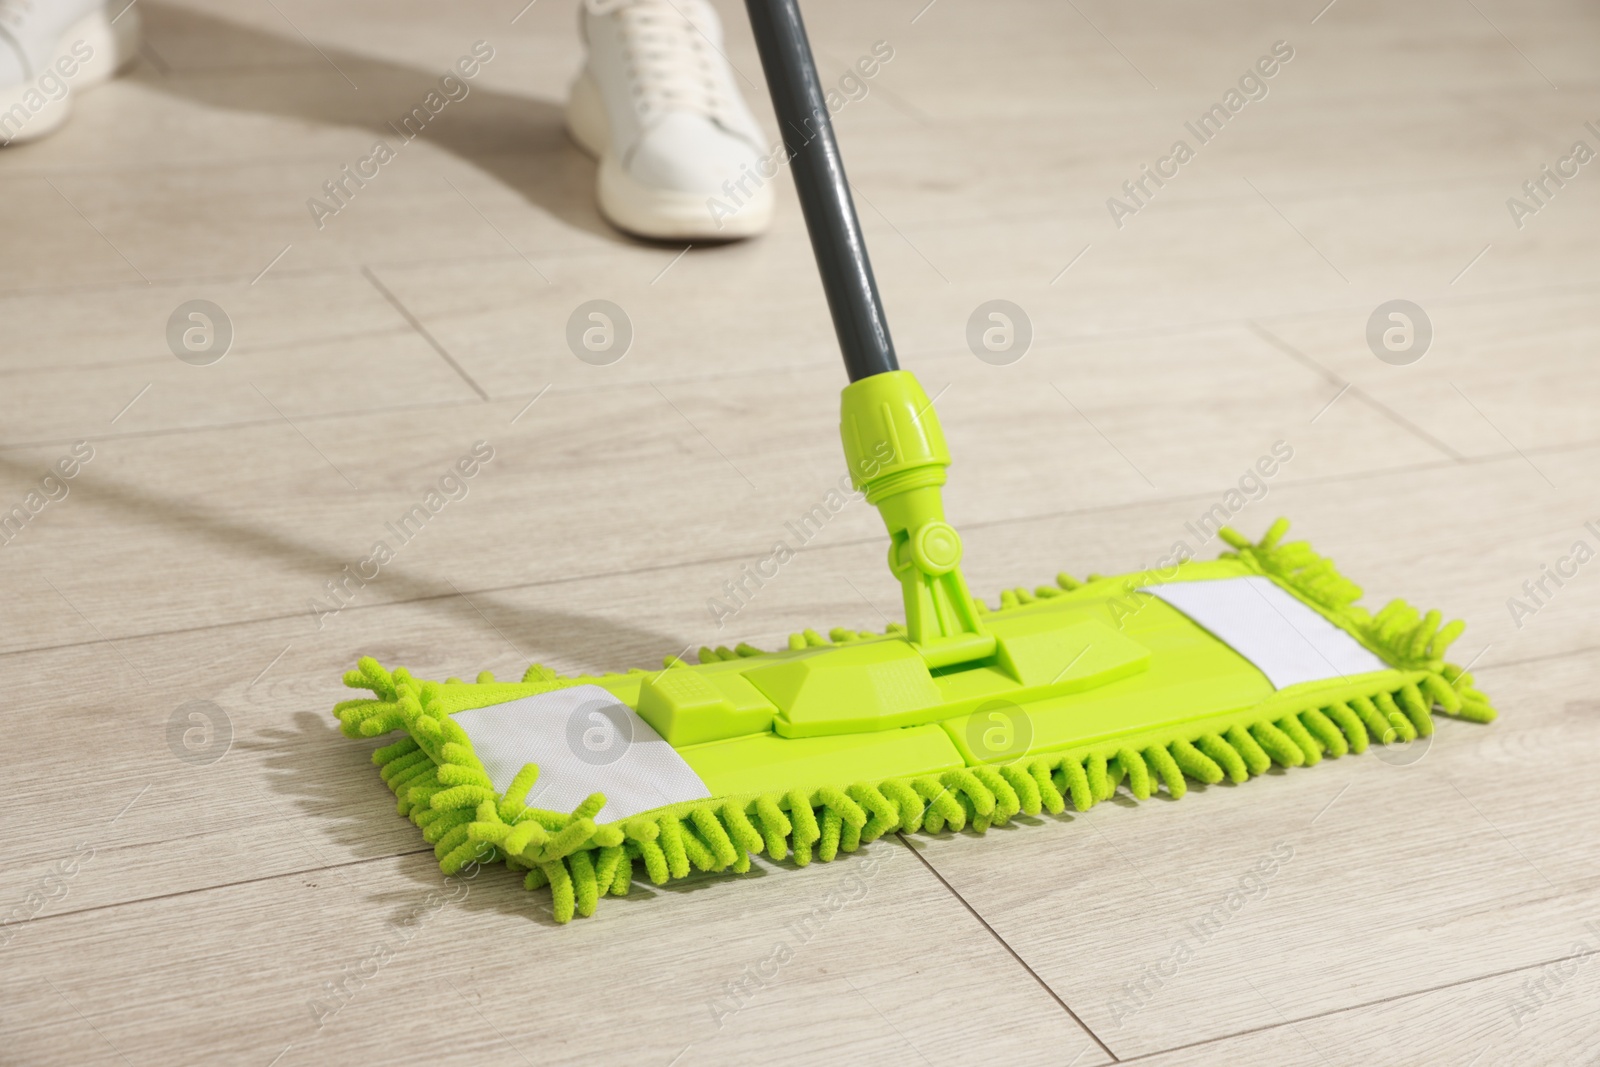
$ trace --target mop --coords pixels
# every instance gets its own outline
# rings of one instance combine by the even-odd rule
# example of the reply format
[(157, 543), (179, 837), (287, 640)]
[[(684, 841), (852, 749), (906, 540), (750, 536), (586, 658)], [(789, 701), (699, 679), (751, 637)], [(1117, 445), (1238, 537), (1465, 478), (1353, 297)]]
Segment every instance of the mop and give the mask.
[(549, 887), (556, 921), (592, 914), (602, 895), (626, 896), (637, 878), (659, 885), (698, 872), (747, 872), (755, 855), (800, 866), (851, 852), (888, 833), (982, 831), (1018, 817), (1086, 810), (1122, 791), (1141, 801), (1163, 789), (1176, 800), (1195, 782), (1213, 786), (1432, 735), (1436, 713), (1487, 723), (1496, 713), (1468, 673), (1444, 659), (1464, 625), (1395, 601), (1374, 615), (1357, 604), (1362, 591), (1303, 542), (1287, 542), (1281, 518), (1255, 543), (1223, 527), (1228, 550), (1212, 561), (1185, 559), (1151, 570), (1004, 591), (992, 607), (971, 596), (962, 572), (963, 541), (944, 515), (941, 491), (951, 459), (934, 407), (911, 373), (899, 369), (796, 0), (746, 0), (752, 25), (850, 382), (841, 395), (841, 435), (849, 476), (887, 526), (889, 569), (900, 584), (906, 620), (878, 632), (838, 628), (792, 635), (785, 649), (701, 648), (697, 664), (669, 655), (660, 670), (565, 676), (535, 663), (518, 682), (422, 679), (363, 657), (344, 683), (372, 694), (333, 709), (347, 737), (402, 736), (373, 753), (382, 777), (450, 876), (469, 864), (506, 863), (533, 889)]

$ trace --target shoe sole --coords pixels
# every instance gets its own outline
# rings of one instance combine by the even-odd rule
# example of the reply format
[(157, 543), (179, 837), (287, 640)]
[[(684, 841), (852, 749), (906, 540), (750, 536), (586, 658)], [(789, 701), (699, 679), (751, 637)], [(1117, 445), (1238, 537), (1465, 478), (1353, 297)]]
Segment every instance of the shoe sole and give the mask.
[[(59, 38), (50, 55), (48, 68), (30, 81), (0, 89), (0, 147), (34, 141), (58, 129), (69, 118), (73, 96), (110, 80), (136, 57), (140, 16), (130, 3), (114, 21), (103, 6), (76, 22)], [(39, 86), (44, 76), (53, 73), (65, 89), (59, 97), (53, 97)], [(59, 62), (76, 68), (72, 76), (63, 76)], [(89, 58), (81, 58), (82, 47), (88, 48)], [(29, 96), (43, 102), (35, 107)]]
[(734, 240), (764, 234), (771, 224), (772, 206), (770, 195), (750, 202), (719, 221), (711, 216), (706, 196), (650, 187), (630, 178), (610, 148), (609, 121), (597, 90), (586, 71), (573, 84), (566, 111), (567, 128), (576, 145), (600, 161), (597, 189), (600, 212), (611, 224), (628, 233), (656, 240)]

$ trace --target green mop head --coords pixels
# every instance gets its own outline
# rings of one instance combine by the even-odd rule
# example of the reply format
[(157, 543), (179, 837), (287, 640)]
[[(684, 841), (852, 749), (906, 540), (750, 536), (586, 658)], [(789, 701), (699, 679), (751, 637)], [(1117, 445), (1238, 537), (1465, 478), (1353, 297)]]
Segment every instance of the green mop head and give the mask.
[(839, 629), (793, 635), (786, 650), (703, 648), (695, 665), (670, 656), (660, 671), (563, 677), (536, 664), (517, 683), (422, 680), (364, 658), (344, 681), (374, 694), (334, 708), (347, 737), (404, 736), (373, 755), (403, 814), (419, 825), (447, 874), (494, 859), (525, 873), (526, 888), (550, 887), (557, 921), (592, 913), (601, 895), (625, 895), (640, 875), (657, 885), (697, 872), (747, 871), (755, 854), (805, 867), (893, 832), (982, 831), (1020, 815), (1082, 811), (1123, 789), (1141, 801), (1162, 788), (1179, 799), (1192, 781), (1243, 783), (1255, 775), (1432, 734), (1434, 712), (1485, 723), (1496, 715), (1469, 675), (1443, 658), (1464, 625), (1395, 601), (1374, 616), (1355, 604), (1362, 592), (1303, 542), (1283, 543), (1284, 519), (1254, 545), (1227, 528), (1220, 534), (1234, 550), (1211, 562), (1185, 561), (1167, 569), (1003, 592), (993, 609), (970, 598), (960, 577), (960, 538), (935, 512), (944, 442), (919, 390), (906, 374), (906, 422), (880, 394), (854, 413), (846, 390), (846, 452), (890, 458), (852, 469), (891, 527), (891, 566), (902, 580), (909, 624), (878, 633)]

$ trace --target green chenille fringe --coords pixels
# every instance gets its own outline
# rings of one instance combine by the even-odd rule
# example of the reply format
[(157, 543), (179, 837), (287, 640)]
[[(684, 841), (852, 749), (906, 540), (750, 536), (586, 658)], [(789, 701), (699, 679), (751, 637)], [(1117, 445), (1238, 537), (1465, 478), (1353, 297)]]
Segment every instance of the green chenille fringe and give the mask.
[[(1433, 733), (1432, 711), (1484, 723), (1497, 714), (1466, 672), (1444, 661), (1445, 652), (1465, 626), (1393, 601), (1375, 616), (1354, 605), (1362, 591), (1303, 542), (1280, 544), (1289, 524), (1281, 518), (1257, 544), (1226, 528), (1220, 534), (1237, 551), (1222, 554), (1288, 586), (1412, 679), (1390, 691), (1256, 720), (1196, 723), (1191, 737), (1144, 745), (1132, 739), (923, 776), (687, 802), (604, 825), (594, 823), (606, 800), (597, 792), (569, 814), (525, 806), (539, 770), (529, 763), (500, 798), (462, 729), (440, 705), (440, 683), (415, 679), (404, 668), (390, 672), (368, 656), (344, 678), (349, 687), (370, 689), (376, 698), (342, 702), (333, 709), (348, 737), (373, 737), (402, 728), (408, 736), (372, 755), (398, 801), (397, 810), (420, 826), (447, 876), (471, 862), (501, 860), (525, 874), (526, 889), (550, 886), (556, 921), (591, 915), (601, 895), (625, 896), (639, 871), (657, 886), (697, 871), (747, 871), (754, 853), (806, 866), (814, 857), (827, 862), (889, 832), (983, 831), (1018, 816), (1086, 810), (1122, 788), (1141, 801), (1164, 786), (1174, 800), (1186, 794), (1188, 781), (1240, 783), (1271, 768), (1310, 765), (1379, 743), (1405, 742)], [(999, 610), (1075, 589), (1081, 584), (1063, 574), (1056, 588), (1006, 591)], [(552, 690), (572, 682), (534, 664), (523, 681), (548, 681)], [(743, 645), (738, 650), (705, 650), (702, 658), (758, 655), (760, 651)], [(790, 639), (791, 648), (828, 642), (810, 630)], [(859, 639), (868, 635), (835, 630), (834, 640)]]

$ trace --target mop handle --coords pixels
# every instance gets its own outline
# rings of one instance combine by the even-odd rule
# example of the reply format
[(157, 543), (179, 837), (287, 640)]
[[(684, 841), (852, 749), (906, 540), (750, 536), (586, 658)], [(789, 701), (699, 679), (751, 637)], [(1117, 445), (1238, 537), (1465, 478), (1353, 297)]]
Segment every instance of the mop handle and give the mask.
[(796, 0), (747, 0), (748, 12), (820, 274), (849, 378), (852, 382), (899, 368), (808, 40)]

